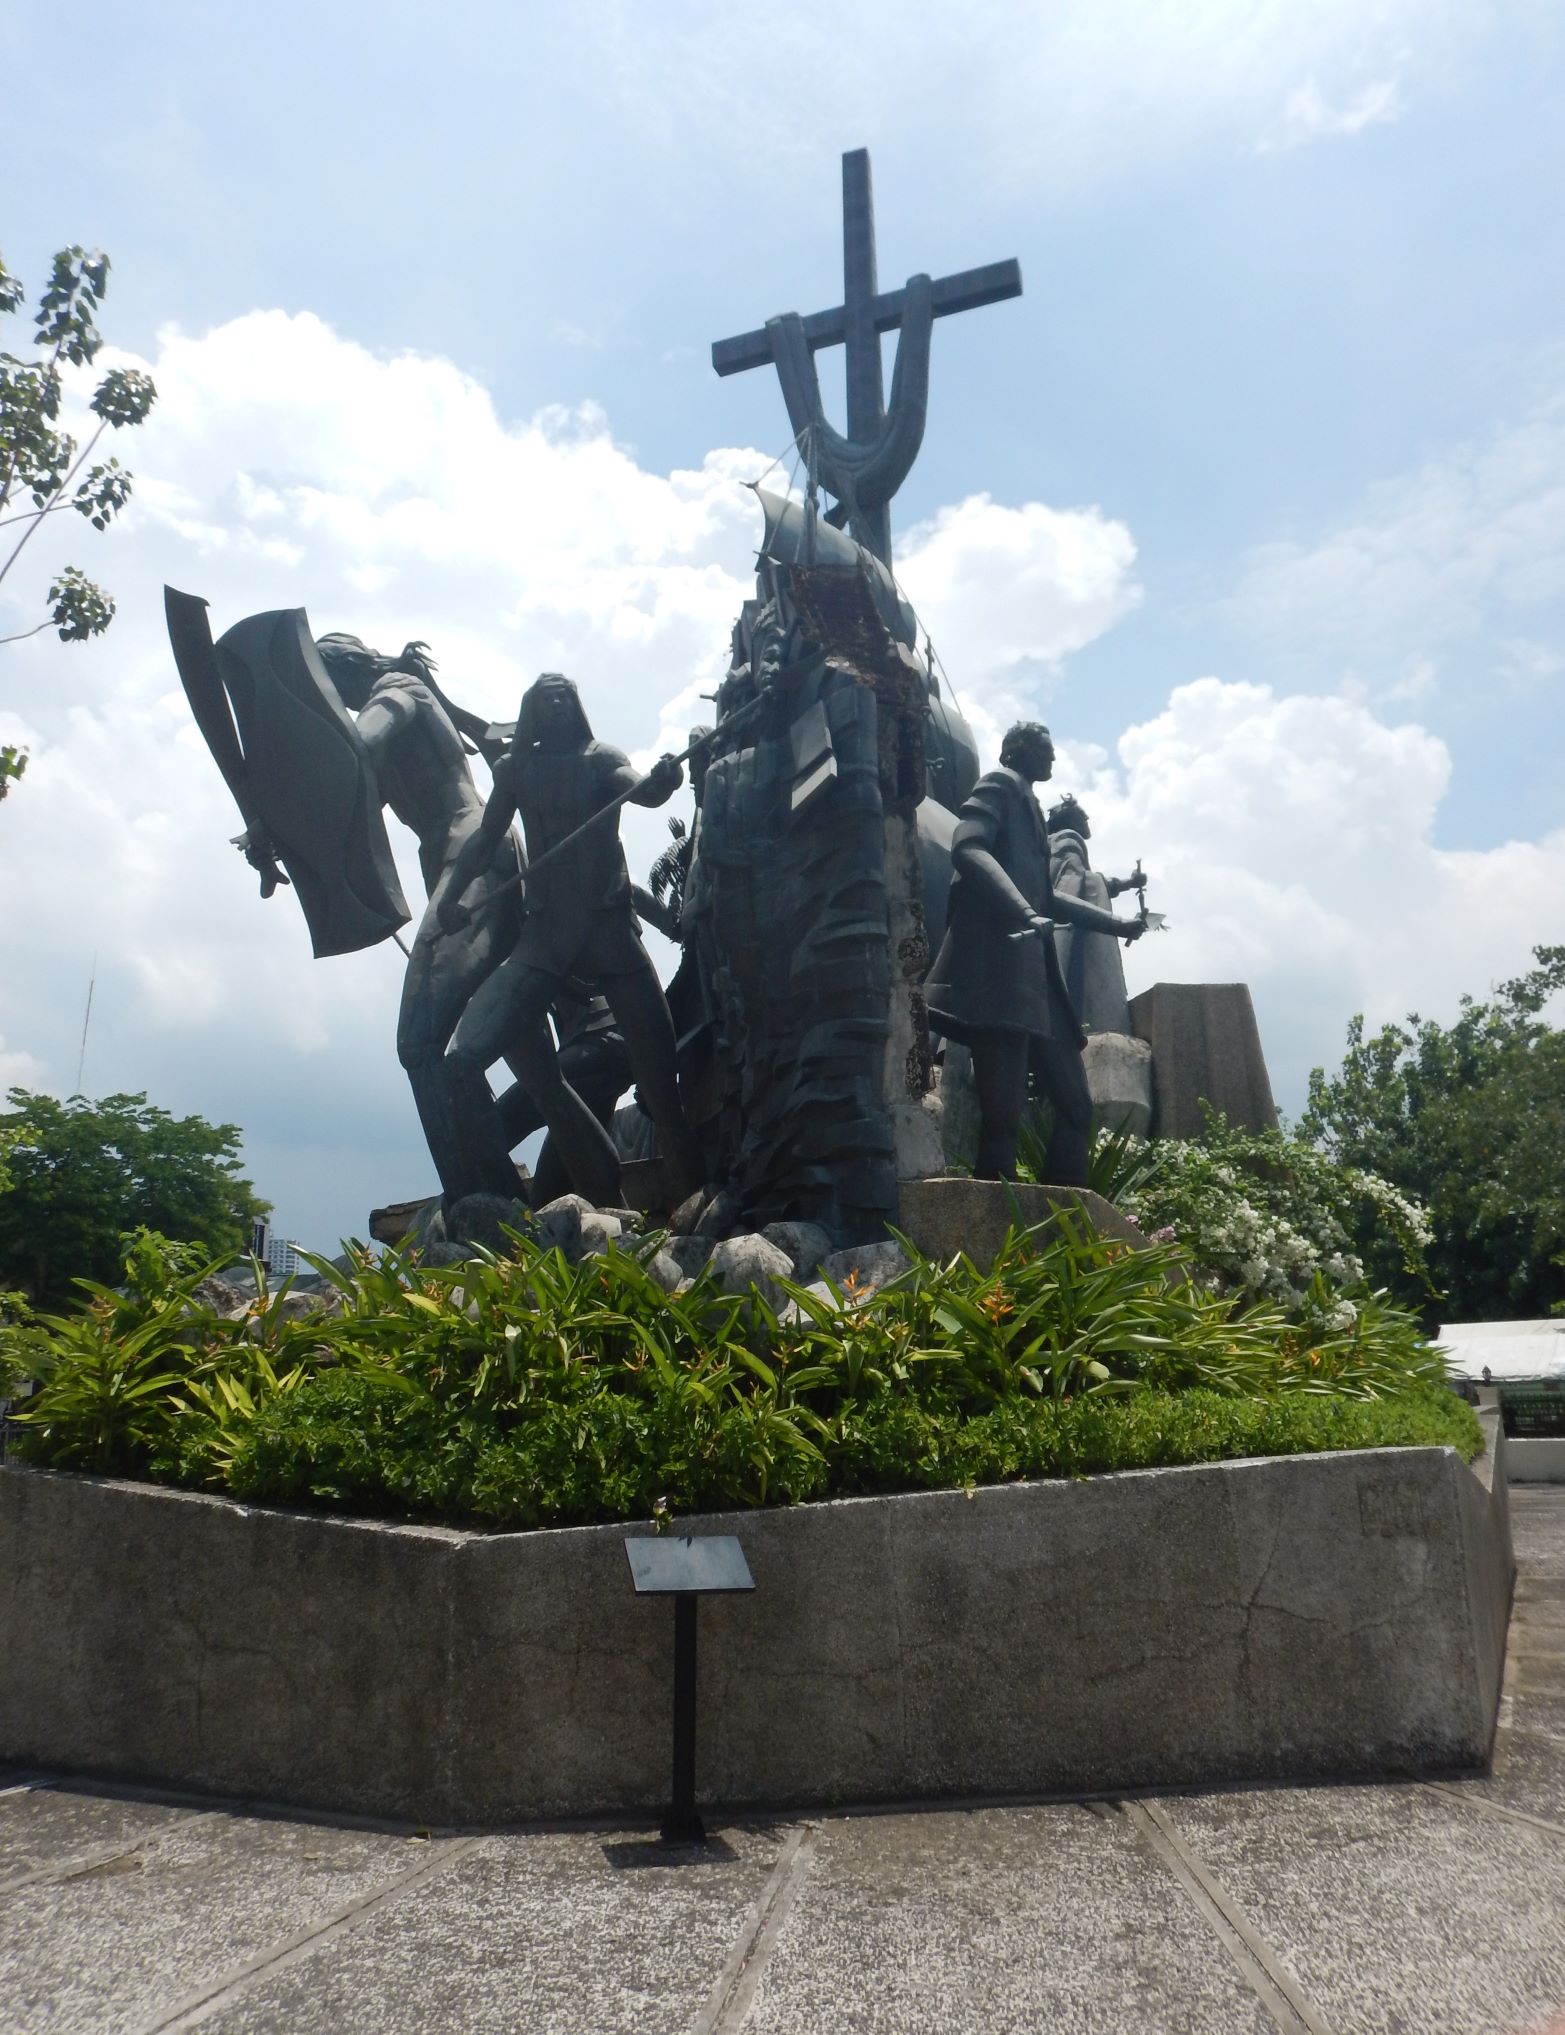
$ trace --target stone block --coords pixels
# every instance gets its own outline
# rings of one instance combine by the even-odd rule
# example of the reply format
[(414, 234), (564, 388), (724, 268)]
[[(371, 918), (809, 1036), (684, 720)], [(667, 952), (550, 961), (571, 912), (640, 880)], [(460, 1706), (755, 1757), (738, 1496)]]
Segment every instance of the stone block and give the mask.
[[(824, 1503), (685, 1519), (683, 1530), (738, 1534), (758, 1587), (752, 1596), (709, 1600), (700, 1610), (698, 1787), (704, 1800), (734, 1807), (1231, 1784), (1249, 1780), (1431, 1772), (1483, 1763), (1494, 1731), (1512, 1573), (1497, 1422), (1488, 1422), (1490, 1456), (1477, 1475), (1447, 1449), (1348, 1452)], [(632, 1594), (619, 1525), (492, 1535), (314, 1517), (214, 1498), (7, 1466), (0, 1469), (0, 1761), (438, 1824), (653, 1809), (668, 1790), (669, 1607)]]
[(1153, 1065), (1153, 1137), (1197, 1137), (1203, 1128), (1202, 1101), (1217, 1107), (1236, 1128), (1257, 1131), (1275, 1128), (1278, 1120), (1249, 989), (1246, 984), (1158, 984), (1129, 1001), (1134, 1033), (1151, 1046)]
[(435, 1196), (417, 1200), (397, 1202), (372, 1210), (368, 1219), (368, 1234), (374, 1240), (386, 1245), (395, 1246), (426, 1228), (430, 1217), (442, 1207), (441, 1197)]
[(1152, 1049), (1145, 1041), (1127, 1034), (1109, 1032), (1089, 1035), (1083, 1055), (1083, 1066), (1093, 1106), (1093, 1129), (1145, 1138), (1150, 1134), (1153, 1102)]
[(1148, 1241), (1141, 1231), (1106, 1199), (1088, 1189), (980, 1180), (963, 1175), (899, 1182), (899, 1229), (929, 1258), (943, 1263), (963, 1251), (979, 1267), (994, 1261), (1010, 1228), (1017, 1225), (1028, 1227), (1047, 1220), (1060, 1207), (1082, 1212), (1101, 1234), (1141, 1248)]

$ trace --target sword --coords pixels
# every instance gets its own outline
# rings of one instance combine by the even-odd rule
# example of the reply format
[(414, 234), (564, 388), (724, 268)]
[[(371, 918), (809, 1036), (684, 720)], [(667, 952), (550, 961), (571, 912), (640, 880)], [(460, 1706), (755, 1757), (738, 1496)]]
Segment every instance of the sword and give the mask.
[(1146, 880), (1139, 855), (1131, 880), (1137, 893), (1140, 919), (1148, 930), (1166, 930), (1169, 925), (1164, 914), (1148, 911), (1145, 898)]

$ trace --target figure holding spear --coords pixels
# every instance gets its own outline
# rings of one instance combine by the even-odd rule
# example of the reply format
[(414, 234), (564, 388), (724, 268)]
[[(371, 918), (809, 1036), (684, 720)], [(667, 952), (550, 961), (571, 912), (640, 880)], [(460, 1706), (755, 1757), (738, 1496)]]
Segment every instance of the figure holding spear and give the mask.
[(678, 1096), (674, 1029), (661, 984), (640, 937), (616, 816), (624, 803), (660, 807), (684, 781), (680, 759), (666, 755), (643, 778), (620, 750), (595, 740), (574, 684), (559, 673), (545, 673), (524, 693), (513, 741), (495, 766), (493, 788), (480, 824), (462, 848), (436, 911), (446, 934), (459, 934), (472, 917), (462, 896), (483, 872), (516, 816), (522, 821), (527, 853), (522, 928), (508, 956), (478, 989), (459, 1023), (442, 1065), (462, 1166), (462, 1190), (514, 1195), (518, 1186), (501, 1117), (485, 1075), (503, 1050), (543, 1116), (577, 1191), (598, 1206), (615, 1206), (620, 1196), (619, 1163), (611, 1138), (561, 1072), (547, 1013), (570, 977), (601, 990), (618, 1021), (642, 1103), (688, 1189), (700, 1185), (701, 1157)]

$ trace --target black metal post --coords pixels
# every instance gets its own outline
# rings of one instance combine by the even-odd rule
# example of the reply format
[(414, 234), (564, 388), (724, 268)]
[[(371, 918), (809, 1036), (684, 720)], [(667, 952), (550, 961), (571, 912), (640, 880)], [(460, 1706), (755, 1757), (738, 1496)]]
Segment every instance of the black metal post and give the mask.
[(661, 1827), (665, 1842), (702, 1842), (705, 1838), (704, 1826), (695, 1806), (696, 1675), (697, 1659), (697, 1596), (683, 1593), (674, 1598), (673, 1751), (671, 1808)]

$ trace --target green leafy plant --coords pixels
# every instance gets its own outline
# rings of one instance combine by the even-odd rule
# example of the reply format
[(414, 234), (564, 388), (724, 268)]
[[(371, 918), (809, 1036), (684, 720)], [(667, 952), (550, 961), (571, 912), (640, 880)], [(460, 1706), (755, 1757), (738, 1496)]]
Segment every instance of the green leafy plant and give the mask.
[(259, 1279), (256, 1301), (230, 1318), (212, 1310), (195, 1255), (133, 1236), (123, 1290), (87, 1284), (82, 1313), (33, 1317), (0, 1334), (41, 1383), (18, 1417), (20, 1452), (34, 1462), (149, 1477), (243, 1497), (524, 1527), (788, 1502), (856, 1491), (931, 1488), (1245, 1452), (1438, 1440), (1476, 1448), (1474, 1416), (1443, 1385), (1443, 1365), (1406, 1313), (1376, 1300), (1339, 1331), (1313, 1335), (1274, 1304), (1247, 1305), (1190, 1280), (1173, 1245), (1135, 1252), (1063, 1214), (1010, 1236), (994, 1264), (932, 1263), (909, 1248), (910, 1270), (872, 1295), (850, 1274), (831, 1303), (802, 1288), (777, 1312), (758, 1293), (724, 1294), (706, 1272), (681, 1293), (664, 1294), (648, 1269), (658, 1236), (572, 1265), (519, 1233), (510, 1253), (432, 1269), (411, 1253), (351, 1251), (348, 1268), (311, 1259), (341, 1312), (302, 1312)]
[(0, 1196), (0, 1278), (23, 1286), (39, 1305), (57, 1307), (69, 1301), (74, 1273), (109, 1282), (120, 1264), (122, 1234), (138, 1225), (187, 1242), (200, 1258), (232, 1257), (247, 1243), (253, 1219), (267, 1208), (239, 1172), (239, 1129), (191, 1116), (178, 1119), (138, 1094), (61, 1100), (17, 1088), (8, 1091), (8, 1108), (0, 1112), (0, 1151), (10, 1184)]
[[(1495, 989), (1487, 999), (1464, 998), (1456, 1022), (1444, 1026), (1414, 1015), (1367, 1038), (1361, 1017), (1349, 1024), (1346, 1056), (1335, 1074), (1315, 1069), (1300, 1132), (1340, 1165), (1376, 1174), (1429, 1214), (1429, 1273), (1451, 1321), (1541, 1315), (1565, 1307), (1565, 1080), (1565, 1030), (1548, 1020), (1565, 988), (1565, 945), (1535, 947), (1535, 968)], [(1361, 1220), (1354, 1242), (1377, 1276), (1412, 1297), (1395, 1264), (1386, 1262), (1377, 1226)]]
[(1117, 1194), (1118, 1204), (1155, 1240), (1177, 1244), (1218, 1289), (1250, 1299), (1271, 1301), (1320, 1332), (1346, 1332), (1373, 1289), (1360, 1238), (1375, 1239), (1374, 1268), (1383, 1278), (1388, 1264), (1397, 1270), (1403, 1298), (1425, 1305), (1433, 1295), (1424, 1256), (1431, 1232), (1423, 1210), (1392, 1185), (1361, 1168), (1341, 1164), (1309, 1144), (1278, 1131), (1248, 1132), (1232, 1128), (1215, 1112), (1208, 1111), (1205, 1130), (1198, 1140), (1162, 1140), (1143, 1148), (1144, 1162)]
[[(133, 427), (145, 421), (157, 397), (152, 379), (137, 369), (112, 368), (99, 381), (87, 403), (95, 425), (84, 447), (60, 423), (68, 370), (88, 367), (103, 345), (96, 318), (108, 284), (109, 258), (72, 246), (57, 253), (36, 314), (34, 348), (30, 358), (0, 351), (0, 528), (18, 532), (0, 563), (0, 583), (8, 577), (36, 532), (48, 517), (70, 510), (102, 532), (130, 499), (132, 477), (114, 457), (89, 465), (105, 430)], [(77, 568), (68, 565), (55, 576), (48, 590), (49, 617), (0, 641), (19, 641), (53, 625), (62, 642), (84, 641), (108, 628), (115, 603)], [(23, 300), (22, 285), (0, 265), (0, 315), (17, 311)], [(6, 751), (10, 767), (0, 770), (0, 798), (20, 774), (25, 758)]]

